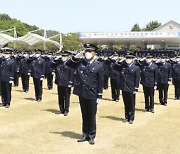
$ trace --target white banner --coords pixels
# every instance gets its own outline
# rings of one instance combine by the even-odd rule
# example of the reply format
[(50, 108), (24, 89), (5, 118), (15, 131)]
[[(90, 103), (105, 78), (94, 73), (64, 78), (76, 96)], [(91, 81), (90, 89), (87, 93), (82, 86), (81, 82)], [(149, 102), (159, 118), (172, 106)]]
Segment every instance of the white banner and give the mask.
[(116, 33), (80, 33), (80, 38), (84, 39), (87, 38), (163, 38), (168, 37), (166, 38), (173, 37), (180, 37), (180, 31), (179, 33), (173, 32), (118, 32)]

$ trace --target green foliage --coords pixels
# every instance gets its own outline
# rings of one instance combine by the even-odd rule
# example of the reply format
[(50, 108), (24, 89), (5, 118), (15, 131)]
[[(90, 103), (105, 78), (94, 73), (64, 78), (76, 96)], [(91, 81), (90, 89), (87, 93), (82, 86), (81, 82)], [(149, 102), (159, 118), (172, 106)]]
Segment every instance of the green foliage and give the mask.
[(82, 43), (83, 43), (81, 39), (79, 39), (79, 33), (69, 33), (65, 35), (65, 34), (62, 35), (63, 43), (63, 50), (73, 50), (71, 51), (76, 50), (81, 50), (82, 48)]
[(141, 31), (141, 29), (139, 25), (139, 24), (136, 23), (136, 25), (135, 23), (131, 30), (132, 31)]
[[(17, 35), (19, 37), (23, 36), (23, 35), (27, 34), (27, 32), (37, 29), (39, 28), (35, 26), (31, 26), (27, 24), (23, 23), (20, 21), (16, 19), (11, 18), (9, 15), (5, 14), (0, 14), (0, 29), (1, 31), (4, 30), (10, 29), (16, 27)], [(13, 36), (13, 31), (9, 32), (6, 33), (12, 36)]]
[(150, 21), (144, 28), (140, 28), (139, 24), (136, 23), (132, 28), (131, 31), (151, 31), (159, 27), (160, 25), (161, 27), (161, 23), (157, 21)]
[(160, 23), (157, 21), (152, 21), (148, 23), (144, 29), (144, 31), (151, 31), (159, 27), (160, 25), (161, 27), (161, 23)]

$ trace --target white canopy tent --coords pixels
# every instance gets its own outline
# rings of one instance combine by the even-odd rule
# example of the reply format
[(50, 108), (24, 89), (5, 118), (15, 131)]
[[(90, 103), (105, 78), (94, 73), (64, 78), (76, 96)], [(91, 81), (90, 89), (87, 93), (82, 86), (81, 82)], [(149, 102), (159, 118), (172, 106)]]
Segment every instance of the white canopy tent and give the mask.
[(10, 42), (13, 42), (17, 39), (15, 38), (14, 38), (6, 34), (0, 33), (0, 46), (2, 47), (6, 44)]
[(51, 43), (55, 45), (59, 48), (60, 48), (60, 43), (57, 42), (41, 36), (37, 34), (29, 32), (29, 33), (24, 36), (17, 38), (16, 41), (21, 41), (26, 43), (30, 45), (31, 46), (32, 46), (37, 43), (44, 42), (46, 43), (47, 42)]
[[(16, 29), (14, 26), (14, 28), (1, 31), (0, 32), (0, 47), (2, 47), (8, 43), (13, 42), (15, 42), (17, 37)], [(13, 37), (9, 35), (5, 34), (5, 32), (9, 32), (10, 31), (14, 31), (14, 37)], [(15, 48), (15, 43), (14, 46)]]
[[(8, 43), (13, 42), (14, 42), (14, 49), (15, 47), (15, 42), (20, 42), (18, 41), (24, 42), (31, 46), (32, 46), (37, 43), (44, 42), (44, 48), (45, 50), (45, 46), (47, 42), (51, 43), (55, 45), (61, 50), (62, 50), (62, 38), (61, 33), (57, 35), (53, 36), (49, 38), (46, 37), (46, 32), (44, 29), (44, 37), (34, 33), (33, 32), (41, 30), (41, 29), (36, 30), (29, 32), (24, 36), (17, 38), (16, 29), (17, 28), (12, 28), (14, 29), (9, 29), (4, 31), (0, 31), (0, 47), (2, 47)], [(9, 31), (13, 30), (14, 30), (14, 37), (13, 37), (9, 35), (3, 33)], [(60, 42), (58, 42), (50, 39), (57, 36), (60, 36)]]

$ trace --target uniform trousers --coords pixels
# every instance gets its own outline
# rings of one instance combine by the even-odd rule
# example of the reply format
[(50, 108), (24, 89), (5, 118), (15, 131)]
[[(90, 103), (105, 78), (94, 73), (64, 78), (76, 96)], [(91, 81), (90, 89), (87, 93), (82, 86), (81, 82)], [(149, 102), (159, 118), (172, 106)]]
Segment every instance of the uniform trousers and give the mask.
[(144, 95), (145, 99), (145, 109), (147, 110), (154, 109), (154, 87), (151, 87), (143, 86)]
[(122, 91), (123, 101), (124, 101), (125, 113), (125, 117), (129, 122), (130, 120), (134, 121), (135, 113), (135, 94), (132, 93), (134, 92), (130, 92)]
[(47, 85), (48, 89), (52, 89), (53, 87), (53, 77), (52, 73), (47, 73), (46, 75), (47, 81)]
[(19, 83), (19, 79), (20, 73), (19, 72), (15, 72), (14, 77), (14, 86), (17, 86), (18, 88)]
[(22, 86), (24, 92), (28, 92), (29, 90), (29, 75), (25, 74), (21, 74)]
[(108, 89), (108, 82), (109, 78), (108, 75), (104, 74), (104, 89)]
[(11, 99), (11, 94), (12, 84), (8, 83), (10, 82), (1, 81), (1, 94), (2, 104), (5, 105), (10, 105)]
[(42, 98), (42, 80), (39, 79), (41, 78), (33, 78), (34, 86), (35, 90), (35, 94), (36, 100), (41, 100)]
[(112, 99), (115, 100), (119, 100), (120, 92), (120, 88), (119, 81), (116, 79), (111, 78), (110, 81), (111, 85), (111, 89)]
[(58, 86), (58, 96), (59, 108), (62, 113), (66, 112), (70, 112), (69, 111), (70, 100), (71, 88), (62, 86)]
[(94, 139), (96, 135), (96, 119), (97, 105), (96, 101), (98, 100), (94, 99), (90, 99), (84, 98), (79, 96), (80, 105), (81, 109), (82, 117), (82, 125), (83, 137), (89, 138), (90, 139)]
[(179, 79), (174, 79), (173, 84), (174, 82), (175, 94), (175, 98), (180, 99), (180, 79), (178, 80)]
[(167, 104), (168, 91), (169, 85), (165, 83), (160, 83), (158, 84), (159, 96), (159, 100), (162, 105)]

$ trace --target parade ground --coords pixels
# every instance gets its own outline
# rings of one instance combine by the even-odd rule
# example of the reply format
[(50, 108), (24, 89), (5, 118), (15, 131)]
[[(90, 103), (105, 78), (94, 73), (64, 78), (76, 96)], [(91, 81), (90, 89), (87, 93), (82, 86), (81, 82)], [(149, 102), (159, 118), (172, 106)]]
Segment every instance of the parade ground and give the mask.
[(174, 88), (171, 84), (169, 91), (168, 106), (163, 106), (159, 105), (158, 96), (158, 90), (155, 94), (155, 113), (145, 113), (141, 111), (144, 109), (144, 97), (141, 86), (137, 94), (136, 105), (136, 111), (134, 124), (123, 123), (124, 117), (124, 104), (123, 106), (122, 95), (119, 102), (115, 102), (111, 101), (111, 93), (110, 88), (104, 92), (103, 99), (99, 105), (98, 103), (97, 122), (97, 135), (95, 139), (95, 145), (91, 145), (87, 142), (77, 143), (77, 139), (81, 138), (82, 133), (81, 130), (81, 114), (77, 96), (71, 95), (70, 111), (67, 117), (55, 114), (58, 110), (57, 88), (55, 84), (52, 90), (48, 90), (44, 79), (43, 88), (43, 98), (42, 102), (38, 102), (34, 101), (34, 89), (32, 81), (30, 79), (30, 89), (29, 93), (21, 93), (21, 82), (19, 87), (12, 87), (12, 98), (11, 105), (9, 109), (1, 107), (0, 110), (0, 154), (70, 154), (87, 154), (91, 153), (96, 154), (132, 154), (152, 154), (178, 154), (180, 151), (180, 100), (174, 100)]

